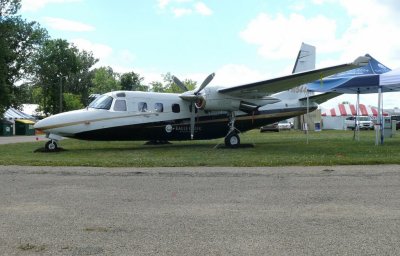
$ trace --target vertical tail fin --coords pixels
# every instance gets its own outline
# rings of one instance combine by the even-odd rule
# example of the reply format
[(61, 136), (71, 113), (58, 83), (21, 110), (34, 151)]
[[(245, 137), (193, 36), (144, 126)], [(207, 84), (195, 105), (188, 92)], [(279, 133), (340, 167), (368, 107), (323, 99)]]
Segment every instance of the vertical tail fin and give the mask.
[(302, 43), (302, 44), (297, 57), (292, 73), (292, 74), (301, 72), (315, 69), (316, 53), (316, 47), (308, 44)]
[[(293, 74), (306, 71), (313, 70), (315, 69), (316, 53), (316, 47), (308, 44), (302, 43), (301, 47), (297, 56), (295, 64), (292, 73)], [(299, 94), (306, 95), (307, 91), (307, 89), (306, 85), (300, 85), (300, 86), (290, 89), (289, 92)], [(298, 95), (294, 96), (292, 93), (292, 97), (303, 97)], [(314, 93), (310, 94), (311, 95)]]

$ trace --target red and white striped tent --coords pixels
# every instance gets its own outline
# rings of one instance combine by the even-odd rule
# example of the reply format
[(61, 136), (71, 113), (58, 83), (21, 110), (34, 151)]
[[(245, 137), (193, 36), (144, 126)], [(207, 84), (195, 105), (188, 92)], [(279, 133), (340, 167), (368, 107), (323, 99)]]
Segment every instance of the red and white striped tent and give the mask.
[[(352, 104), (338, 104), (338, 106), (329, 110), (323, 111), (321, 115), (322, 116), (354, 116), (357, 114), (356, 111), (356, 106)], [(378, 114), (378, 112), (377, 108), (370, 106), (366, 106), (363, 104), (359, 104), (359, 112), (361, 116), (375, 116), (375, 118)], [(388, 114), (387, 112), (383, 112), (384, 117), (385, 116), (389, 115)]]

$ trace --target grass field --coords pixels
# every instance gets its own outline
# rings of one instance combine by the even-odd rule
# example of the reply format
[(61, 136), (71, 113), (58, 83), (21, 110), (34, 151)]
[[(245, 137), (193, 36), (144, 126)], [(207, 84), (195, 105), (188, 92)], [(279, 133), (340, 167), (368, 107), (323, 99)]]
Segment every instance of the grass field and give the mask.
[[(69, 139), (61, 141), (60, 145), (65, 151), (54, 153), (33, 152), (43, 146), (44, 142), (23, 143), (0, 145), (0, 165), (29, 165), (52, 166), (94, 166), (117, 167), (202, 166), (280, 166), (299, 165), (303, 166), (320, 165), (388, 164), (400, 164), (400, 133), (394, 138), (387, 138), (383, 146), (375, 146), (375, 131), (360, 131), (360, 141), (353, 141), (353, 131), (332, 131), (310, 132), (308, 145), (304, 133), (300, 131), (285, 131), (277, 133), (260, 133), (257, 129), (240, 135), (242, 144), (254, 144), (254, 147), (247, 147), (232, 149), (223, 147), (223, 139), (203, 141), (190, 141), (174, 142), (168, 145), (145, 145), (143, 141), (129, 142), (105, 142), (83, 141)], [(221, 147), (216, 147), (219, 143)]]

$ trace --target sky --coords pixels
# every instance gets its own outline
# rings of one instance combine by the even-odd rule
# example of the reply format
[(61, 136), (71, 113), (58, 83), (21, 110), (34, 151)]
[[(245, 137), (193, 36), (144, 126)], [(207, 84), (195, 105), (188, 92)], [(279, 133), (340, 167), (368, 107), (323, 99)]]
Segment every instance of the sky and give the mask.
[[(99, 61), (96, 66), (111, 66), (114, 71), (123, 73), (133, 71), (140, 74), (146, 83), (154, 81), (162, 81), (162, 74), (169, 72), (182, 80), (191, 79), (200, 83), (211, 73), (215, 72), (216, 76), (210, 85), (232, 86), (291, 74), (297, 54), (302, 42), (314, 45), (317, 53), (316, 68), (352, 62), (357, 57), (368, 53), (383, 64), (392, 69), (400, 68), (400, 0), (283, 0), (279, 1), (267, 0), (122, 0), (117, 1), (101, 0), (22, 0), (21, 15), (28, 20), (36, 21), (46, 28), (53, 39), (60, 38), (68, 40), (80, 49), (91, 51)], [(400, 107), (400, 93), (385, 93), (383, 97), (384, 108)], [(356, 95), (343, 95), (320, 105), (324, 108), (330, 108), (344, 101), (356, 103)], [(378, 96), (374, 94), (360, 95), (360, 103), (376, 106)]]

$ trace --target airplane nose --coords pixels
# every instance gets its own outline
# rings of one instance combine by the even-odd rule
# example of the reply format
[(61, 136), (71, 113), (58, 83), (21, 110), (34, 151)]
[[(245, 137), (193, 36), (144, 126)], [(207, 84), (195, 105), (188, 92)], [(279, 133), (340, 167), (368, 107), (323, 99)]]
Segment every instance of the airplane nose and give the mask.
[(44, 118), (46, 119), (41, 120), (34, 124), (34, 129), (39, 130), (41, 130), (47, 126), (48, 126), (48, 120), (45, 120), (48, 118)]
[(43, 128), (42, 124), (42, 120), (39, 121), (34, 124), (34, 129), (40, 129), (42, 126)]

